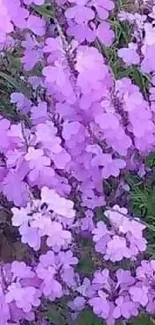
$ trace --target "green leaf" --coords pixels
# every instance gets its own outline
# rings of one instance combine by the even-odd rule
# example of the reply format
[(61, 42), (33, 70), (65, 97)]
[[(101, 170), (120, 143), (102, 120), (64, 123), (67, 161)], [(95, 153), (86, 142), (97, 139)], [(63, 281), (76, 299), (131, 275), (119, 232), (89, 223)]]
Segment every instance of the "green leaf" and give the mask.
[(133, 66), (132, 65), (132, 69), (131, 76), (135, 82), (139, 87), (145, 97), (147, 98), (147, 93), (149, 88), (148, 79), (147, 75), (142, 74), (142, 73), (137, 67)]
[(85, 309), (87, 310), (82, 311), (77, 318), (75, 322), (75, 325), (103, 325), (106, 323), (104, 322), (96, 316), (93, 313), (90, 309)]
[(47, 317), (49, 321), (56, 325), (65, 325), (66, 323), (65, 319), (63, 315), (62, 313), (61, 315), (61, 310), (58, 309), (60, 308), (57, 308), (54, 304), (50, 304), (49, 306), (48, 304), (48, 309), (46, 313), (46, 317)]
[(129, 324), (136, 325), (153, 325), (154, 324), (153, 319), (151, 321), (151, 318), (146, 315), (142, 315), (139, 317), (131, 323)]
[(145, 162), (147, 166), (151, 168), (154, 167), (155, 167), (155, 152), (151, 152), (146, 158), (146, 161)]
[(82, 273), (86, 275), (91, 275), (93, 273), (94, 267), (93, 262), (91, 257), (87, 256), (88, 257), (83, 257), (85, 258), (81, 259), (77, 267), (77, 270)]
[(22, 66), (20, 59), (20, 57), (14, 57), (14, 56), (10, 54), (9, 57), (10, 62), (11, 66), (11, 69), (15, 69), (19, 71), (21, 70), (21, 66)]
[(49, 18), (55, 19), (53, 18), (55, 18), (54, 14), (52, 10), (52, 8), (48, 8), (45, 6), (41, 6), (33, 5), (30, 7), (32, 7), (34, 11), (35, 11), (42, 16)]
[(22, 93), (26, 97), (29, 99), (30, 99), (32, 95), (30, 89), (29, 89), (24, 81), (20, 79), (19, 81), (11, 76), (9, 76), (9, 75), (5, 73), (0, 71), (0, 77), (3, 79), (12, 86), (18, 91)]

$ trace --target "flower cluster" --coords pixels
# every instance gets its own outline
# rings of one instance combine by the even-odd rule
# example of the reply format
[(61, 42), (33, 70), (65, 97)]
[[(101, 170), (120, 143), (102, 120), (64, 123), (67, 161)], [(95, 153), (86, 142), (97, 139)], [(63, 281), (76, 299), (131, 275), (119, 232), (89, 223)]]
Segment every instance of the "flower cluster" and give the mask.
[[(40, 260), (38, 264), (32, 266), (28, 266), (23, 262), (14, 261), (10, 264), (7, 264), (1, 267), (0, 279), (1, 287), (0, 291), (1, 311), (1, 324), (10, 324), (6, 322), (9, 321), (16, 322), (17, 325), (20, 320), (33, 320), (35, 316), (34, 311), (41, 303), (41, 296), (43, 295), (52, 301), (62, 296), (65, 289), (65, 275), (72, 270), (72, 266), (76, 265), (78, 262), (77, 258), (75, 258), (70, 250), (68, 250), (54, 255), (53, 251), (49, 251), (45, 254), (40, 256)], [(64, 283), (64, 288), (58, 280), (60, 277)]]
[(143, 236), (143, 231), (146, 227), (137, 220), (131, 218), (130, 220), (126, 213), (128, 212), (126, 208), (121, 208), (116, 205), (110, 210), (106, 210), (105, 215), (110, 223), (110, 227), (109, 231), (104, 221), (100, 221), (97, 223), (97, 227), (92, 230), (93, 238), (94, 243), (95, 241), (95, 247), (96, 251), (104, 255), (104, 260), (110, 260), (113, 262), (121, 261), (124, 258), (128, 258), (134, 260), (138, 253), (146, 251), (146, 245), (147, 241)]
[(123, 60), (127, 65), (133, 64), (134, 65), (139, 65), (141, 69), (144, 73), (154, 72), (153, 55), (154, 55), (155, 43), (155, 31), (154, 27), (155, 17), (155, 6), (153, 6), (152, 11), (147, 15), (134, 14), (130, 14), (125, 12), (121, 12), (119, 15), (119, 19), (122, 21), (126, 20), (135, 25), (135, 28), (133, 34), (134, 40), (135, 41), (128, 44), (128, 47), (119, 49), (118, 54)]
[(154, 300), (155, 294), (153, 288), (154, 283), (155, 261), (153, 260), (150, 262), (146, 261), (142, 261), (141, 265), (136, 270), (136, 274), (137, 275), (133, 276), (130, 271), (126, 271), (120, 268), (112, 277), (110, 274), (108, 268), (101, 271), (97, 271), (94, 275), (92, 282), (92, 288), (93, 296), (89, 299), (89, 303), (93, 308), (94, 313), (101, 317), (109, 324), (114, 324), (115, 320), (123, 318), (128, 319), (139, 314), (139, 313), (144, 307), (149, 314), (154, 314)]
[(72, 201), (62, 198), (52, 189), (48, 189), (47, 187), (43, 187), (41, 191), (41, 200), (36, 200), (32, 201), (32, 204), (28, 204), (25, 208), (12, 208), (13, 217), (12, 218), (12, 222), (13, 226), (18, 226), (21, 237), (21, 242), (26, 243), (35, 250), (39, 250), (41, 246), (41, 241), (42, 237), (47, 236), (46, 242), (48, 247), (52, 247), (54, 251), (59, 251), (62, 247), (66, 249), (72, 240), (72, 234), (68, 229), (72, 224), (75, 213), (73, 209), (73, 205)]

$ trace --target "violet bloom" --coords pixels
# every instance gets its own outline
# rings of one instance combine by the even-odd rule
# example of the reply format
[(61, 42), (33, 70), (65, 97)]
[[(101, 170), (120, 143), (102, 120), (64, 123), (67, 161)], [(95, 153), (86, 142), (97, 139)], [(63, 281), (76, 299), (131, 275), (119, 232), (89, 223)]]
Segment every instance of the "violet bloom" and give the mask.
[(83, 43), (86, 39), (87, 42), (91, 43), (95, 40), (96, 36), (95, 30), (90, 27), (86, 24), (79, 24), (81, 25), (74, 23), (70, 23), (68, 28), (67, 31), (68, 35), (73, 36), (79, 43)]
[(56, 274), (56, 272), (53, 266), (43, 266), (42, 263), (39, 263), (37, 267), (36, 272), (37, 276), (42, 280), (41, 286), (42, 288), (43, 294), (47, 297), (52, 301), (53, 301), (57, 298), (60, 298), (62, 295), (62, 288), (61, 284), (57, 281), (55, 276)]
[(131, 256), (130, 250), (127, 246), (127, 242), (126, 242), (125, 238), (122, 238), (118, 236), (113, 236), (112, 240), (109, 240), (108, 244), (107, 242), (107, 246), (106, 253), (104, 257), (107, 260), (111, 260), (113, 262), (120, 261), (124, 258), (130, 258)]
[(76, 312), (78, 311), (78, 312), (83, 310), (85, 306), (86, 301), (83, 297), (79, 296), (77, 296), (73, 301), (69, 301), (68, 306), (69, 308)]
[(13, 283), (8, 287), (8, 291), (6, 295), (6, 302), (8, 303), (12, 303), (10, 302), (15, 301), (17, 307), (22, 309), (25, 312), (30, 312), (33, 306), (39, 306), (40, 304), (40, 300), (41, 292), (35, 288), (33, 287), (28, 287), (24, 288), (18, 283)]
[(19, 0), (15, 0), (10, 2), (9, 0), (5, 0), (5, 4), (7, 9), (8, 15), (13, 23), (17, 28), (21, 28), (22, 29), (26, 28), (27, 18), (29, 17), (29, 13), (28, 10), (22, 7), (20, 2)]
[(60, 251), (60, 250), (63, 246), (64, 248), (69, 246), (68, 245), (71, 243), (72, 239), (72, 237), (71, 232), (63, 229), (62, 225), (57, 222), (53, 222), (51, 226), (52, 226), (48, 234), (47, 242), (47, 246), (50, 247), (52, 247), (54, 251)]
[(134, 260), (139, 253), (145, 251), (147, 242), (143, 236), (143, 230), (145, 229), (145, 225), (141, 224), (140, 221), (133, 220), (127, 217), (126, 218), (127, 212), (127, 208), (120, 208), (117, 204), (110, 210), (105, 211), (105, 215), (108, 219), (111, 226), (110, 231), (103, 221), (98, 222), (96, 228), (92, 230), (93, 238), (94, 243), (95, 241), (95, 247), (96, 251), (104, 255), (104, 258), (113, 262), (120, 261), (124, 258), (130, 258)]
[(22, 64), (23, 62), (24, 68), (27, 72), (28, 71), (32, 70), (38, 62), (42, 60), (43, 55), (42, 54), (42, 50), (40, 49), (32, 49), (30, 50), (26, 50), (24, 51), (24, 55), (21, 59)]
[[(4, 178), (2, 186), (3, 190), (3, 193), (7, 196), (8, 200), (12, 201), (18, 206), (25, 206), (28, 201), (28, 193), (26, 183), (24, 182), (23, 181), (18, 173), (13, 170), (10, 170), (5, 178)], [(12, 191), (12, 188), (14, 188), (14, 191)]]
[(11, 103), (12, 103), (16, 104), (17, 108), (25, 113), (28, 113), (30, 109), (31, 105), (31, 101), (25, 97), (22, 93), (15, 92), (11, 94)]
[(123, 317), (123, 318), (128, 319), (132, 317), (133, 316), (138, 316), (139, 313), (138, 308), (138, 303), (137, 305), (133, 302), (131, 300), (127, 295), (125, 298), (122, 296), (118, 297), (115, 302), (117, 306), (116, 308), (115, 306), (113, 313), (113, 317), (116, 319)]
[(99, 39), (104, 45), (108, 47), (109, 46), (111, 46), (114, 40), (115, 35), (111, 28), (110, 29), (110, 25), (106, 22), (102, 22), (98, 25), (96, 34)]
[(38, 124), (46, 121), (48, 116), (47, 109), (47, 103), (42, 101), (37, 105), (39, 106), (31, 106), (31, 118), (33, 122), (33, 124), (37, 125)]
[(92, 283), (92, 290), (93, 288), (92, 295), (94, 296), (89, 299), (89, 303), (93, 308), (94, 313), (105, 320), (106, 320), (107, 324), (114, 324), (116, 319), (123, 317), (123, 318), (128, 319), (132, 316), (137, 316), (139, 311), (139, 305), (137, 302), (133, 301), (129, 294), (129, 291), (133, 284), (134, 284), (135, 280), (131, 275), (130, 271), (119, 270), (114, 274), (116, 275), (111, 278), (109, 270), (105, 269), (104, 270), (95, 272), (94, 277)]
[(36, 181), (46, 166), (50, 166), (51, 161), (49, 160), (51, 159), (44, 155), (44, 151), (41, 149), (34, 149), (33, 147), (29, 147), (28, 152), (25, 156), (25, 160), (28, 162), (30, 171), (29, 176), (30, 180), (32, 181)]
[(146, 306), (149, 300), (148, 297), (148, 288), (146, 286), (142, 286), (141, 283), (137, 283), (137, 285), (133, 287), (130, 288), (129, 291), (132, 301), (138, 303), (144, 307)]
[(26, 5), (31, 5), (33, 3), (36, 5), (43, 5), (45, 1), (46, 0), (23, 0)]
[(90, 306), (94, 307), (93, 308), (94, 313), (98, 315), (100, 317), (104, 319), (107, 319), (109, 315), (110, 309), (109, 303), (108, 302), (106, 298), (106, 294), (102, 291), (100, 290), (98, 293), (98, 297), (91, 298), (89, 301)]
[(42, 203), (47, 203), (49, 207), (49, 209), (53, 210), (54, 212), (67, 218), (74, 218), (75, 214), (75, 212), (73, 208), (73, 204), (74, 205), (72, 201), (59, 196), (56, 192), (56, 191), (52, 189), (48, 189), (47, 187), (43, 187), (41, 193), (41, 199)]
[(65, 13), (66, 18), (70, 19), (74, 19), (74, 21), (78, 24), (82, 24), (88, 22), (88, 21), (93, 19), (95, 15), (93, 10), (85, 6), (73, 6), (75, 7), (68, 8)]
[(32, 15), (30, 15), (27, 20), (27, 28), (31, 30), (32, 32), (38, 36), (43, 36), (45, 32), (45, 24), (44, 20), (36, 16)]
[(10, 148), (8, 147), (11, 147), (10, 139), (9, 138), (7, 132), (8, 131), (10, 127), (10, 123), (9, 120), (5, 119), (4, 119), (0, 117), (0, 143), (1, 151), (7, 151), (5, 150)]
[(136, 53), (137, 48), (133, 43), (129, 43), (128, 46), (128, 48), (122, 48), (118, 50), (118, 55), (123, 61), (129, 65), (132, 64), (137, 64), (135, 65), (139, 64), (140, 60), (140, 58), (137, 52)]

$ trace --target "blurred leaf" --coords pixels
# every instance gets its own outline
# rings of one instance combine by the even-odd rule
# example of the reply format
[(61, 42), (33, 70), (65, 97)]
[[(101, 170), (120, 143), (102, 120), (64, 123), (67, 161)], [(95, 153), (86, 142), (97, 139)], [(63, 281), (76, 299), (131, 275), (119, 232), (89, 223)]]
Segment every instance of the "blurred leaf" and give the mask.
[(136, 325), (153, 325), (154, 324), (150, 317), (149, 317), (145, 315), (142, 315), (139, 317), (131, 323), (129, 324)]
[(21, 62), (19, 57), (14, 57), (13, 55), (9, 55), (10, 65), (11, 63), (11, 69), (17, 69), (19, 73), (20, 69), (21, 71), (21, 65), (22, 67)]
[(50, 8), (46, 6), (41, 6), (34, 5), (30, 6), (39, 14), (40, 14), (40, 15), (45, 17), (54, 19), (55, 18), (54, 14), (52, 10), (52, 7), (50, 7)]
[(53, 304), (49, 304), (48, 307), (48, 309), (46, 313), (46, 316), (50, 322), (51, 322), (55, 325), (66, 325), (66, 321), (63, 314), (62, 314), (60, 309), (58, 308)]
[(5, 235), (1, 234), (0, 239), (0, 259), (6, 263), (7, 262), (11, 261), (13, 258), (13, 247), (12, 243), (9, 242)]
[(118, 0), (116, 4), (118, 9), (118, 12), (121, 12), (119, 11), (125, 10), (129, 12), (133, 10), (134, 2), (135, 1), (127, 0)]
[(22, 243), (19, 241), (17, 241), (13, 243), (13, 248), (14, 252), (13, 253), (13, 259), (20, 261), (31, 259), (31, 251), (29, 251), (27, 247)]
[(77, 270), (82, 273), (86, 275), (91, 275), (93, 272), (94, 267), (93, 262), (91, 256), (88, 255), (88, 256), (82, 259), (81, 257), (79, 264), (77, 266)]
[(103, 325), (106, 323), (104, 322), (96, 316), (95, 316), (91, 310), (87, 309), (83, 311), (82, 311), (77, 318), (75, 322), (75, 325)]
[(116, 45), (120, 47), (123, 46), (128, 45), (131, 39), (131, 28), (129, 24), (125, 22), (121, 22), (113, 18), (113, 20), (109, 20), (110, 23), (114, 29), (116, 37), (116, 40), (114, 44), (116, 47)]
[(4, 79), (7, 83), (11, 84), (17, 91), (22, 93), (26, 97), (29, 99), (30, 99), (32, 95), (30, 90), (27, 86), (25, 82), (22, 80), (18, 81), (14, 78), (5, 73), (0, 71), (0, 77)]
[(145, 97), (147, 97), (148, 93), (149, 85), (147, 74), (146, 76), (143, 74), (142, 73), (137, 67), (133, 66), (132, 67), (131, 76), (132, 78), (139, 87)]
[(155, 166), (155, 152), (151, 152), (146, 158), (145, 162), (147, 166), (151, 168)]
[(77, 318), (75, 322), (75, 325), (104, 325), (105, 323), (105, 322), (96, 316), (94, 314), (90, 309), (85, 309), (87, 310), (82, 311)]

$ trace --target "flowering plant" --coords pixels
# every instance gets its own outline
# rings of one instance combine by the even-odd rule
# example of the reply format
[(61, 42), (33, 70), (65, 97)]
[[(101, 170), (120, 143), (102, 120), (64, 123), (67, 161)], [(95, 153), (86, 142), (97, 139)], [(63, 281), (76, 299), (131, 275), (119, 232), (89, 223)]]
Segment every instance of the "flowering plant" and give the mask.
[[(0, 228), (5, 247), (0, 257), (0, 325), (14, 325), (35, 324), (39, 325), (64, 324), (87, 325), (81, 314), (90, 315), (89, 324), (104, 324), (113, 325), (118, 321), (124, 324), (144, 314), (153, 317), (155, 313), (155, 262), (152, 252), (155, 227), (154, 222), (154, 160), (152, 157), (155, 149), (155, 66), (154, 62), (155, 44), (155, 5), (149, 1), (135, 2), (135, 7), (111, 0), (11, 0), (0, 0), (0, 80), (1, 84), (0, 147)], [(6, 255), (6, 244), (12, 247), (11, 254)], [(131, 182), (132, 177), (138, 177), (138, 183)]]

